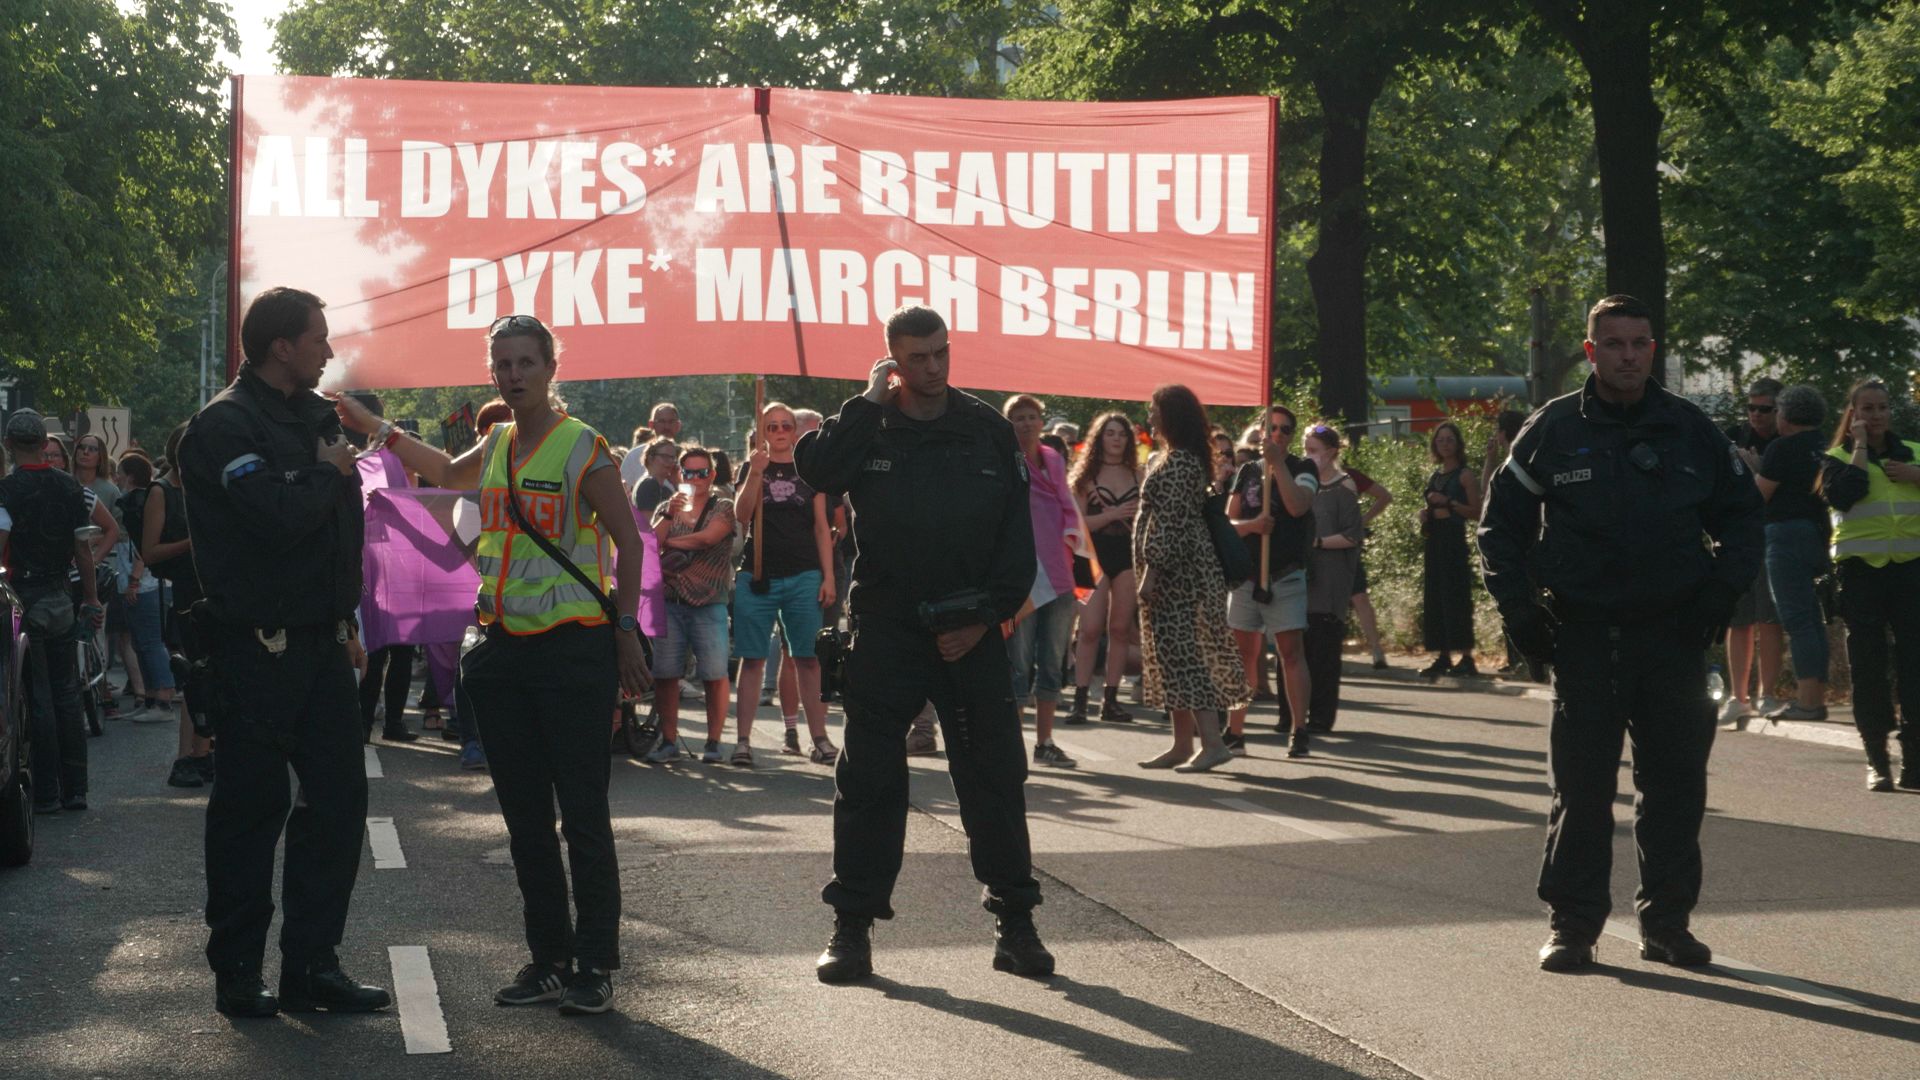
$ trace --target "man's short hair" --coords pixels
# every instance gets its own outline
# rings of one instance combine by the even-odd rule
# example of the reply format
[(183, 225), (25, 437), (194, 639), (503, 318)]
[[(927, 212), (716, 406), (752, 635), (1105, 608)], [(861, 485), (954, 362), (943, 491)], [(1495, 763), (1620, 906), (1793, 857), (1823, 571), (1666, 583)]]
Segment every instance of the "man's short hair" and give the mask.
[(1514, 439), (1526, 422), (1528, 414), (1519, 410), (1507, 409), (1500, 412), (1496, 418), (1496, 425), (1501, 434), (1510, 441)]
[(678, 406), (671, 402), (659, 402), (652, 406), (649, 415), (650, 423), (653, 418), (658, 416), (662, 410), (671, 410), (677, 419), (679, 415)]
[(903, 305), (888, 316), (885, 326), (886, 339), (889, 349), (900, 337), (927, 337), (948, 327), (939, 312), (923, 305)]
[(657, 436), (651, 427), (647, 425), (640, 425), (634, 429), (630, 442), (633, 447), (642, 447)]
[(257, 363), (266, 358), (273, 342), (280, 339), (294, 340), (306, 332), (311, 314), (326, 307), (325, 302), (312, 293), (288, 287), (272, 287), (257, 295), (249, 305), (242, 322), (241, 333), (243, 352), (248, 363)]
[(1069, 421), (1061, 420), (1049, 425), (1049, 430), (1054, 434), (1058, 435), (1071, 444), (1079, 440), (1080, 432), (1079, 426)]
[(1603, 298), (1592, 306), (1587, 317), (1587, 341), (1594, 341), (1599, 320), (1608, 317), (1626, 317), (1652, 320), (1652, 312), (1649, 306), (1641, 300), (1626, 294), (1614, 294)]
[(1776, 400), (1779, 418), (1802, 428), (1817, 428), (1823, 425), (1827, 418), (1827, 405), (1823, 397), (1814, 386), (1801, 384), (1779, 391)]
[(1773, 398), (1780, 394), (1783, 388), (1783, 383), (1777, 379), (1763, 376), (1752, 383), (1747, 392), (1748, 397), (1760, 397)]
[(34, 409), (22, 408), (11, 414), (6, 421), (4, 439), (8, 444), (28, 449), (44, 445), (48, 437), (48, 432), (42, 415)]

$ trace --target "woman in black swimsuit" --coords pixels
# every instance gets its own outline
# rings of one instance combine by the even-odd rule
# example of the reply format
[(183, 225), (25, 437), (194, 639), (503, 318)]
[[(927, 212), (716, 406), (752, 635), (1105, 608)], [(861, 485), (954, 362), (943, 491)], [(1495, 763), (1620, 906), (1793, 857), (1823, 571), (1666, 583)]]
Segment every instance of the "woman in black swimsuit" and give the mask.
[(1100, 720), (1129, 723), (1132, 717), (1119, 705), (1118, 692), (1134, 642), (1135, 586), (1132, 558), (1132, 528), (1140, 497), (1139, 444), (1132, 424), (1122, 413), (1110, 412), (1098, 417), (1090, 429), (1092, 433), (1070, 473), (1069, 484), (1082, 511), (1101, 576), (1081, 610), (1076, 643), (1076, 684), (1073, 707), (1064, 724), (1085, 724), (1091, 674), (1102, 632), (1109, 638)]

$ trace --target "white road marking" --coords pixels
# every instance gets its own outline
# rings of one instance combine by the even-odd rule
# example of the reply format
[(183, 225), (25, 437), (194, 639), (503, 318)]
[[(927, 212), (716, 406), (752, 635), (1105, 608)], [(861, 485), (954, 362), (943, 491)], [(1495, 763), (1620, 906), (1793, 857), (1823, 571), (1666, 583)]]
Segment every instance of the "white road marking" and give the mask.
[(1321, 823), (1281, 814), (1244, 799), (1232, 798), (1219, 798), (1214, 802), (1232, 809), (1250, 813), (1286, 827), (1320, 839), (1336, 843), (1364, 843), (1362, 838), (1350, 836)]
[(1098, 762), (1104, 762), (1114, 760), (1109, 756), (1076, 743), (1070, 744), (1057, 738), (1052, 739), (1054, 744), (1064, 751), (1071, 757), (1081, 761)]
[(368, 837), (374, 860), (374, 869), (402, 869), (407, 867), (393, 819), (389, 817), (369, 817), (367, 821)]
[(364, 754), (365, 776), (369, 779), (385, 778), (383, 768), (375, 748), (371, 745), (363, 745)]
[(389, 954), (406, 1054), (432, 1054), (451, 1053), (451, 1047), (437, 986), (426, 946), (389, 946)]
[[(1866, 1007), (1859, 1002), (1826, 988), (1789, 976), (1769, 971), (1747, 962), (1724, 955), (1716, 950), (1710, 965), (1747, 981), (1774, 989), (1795, 998), (1812, 1004), (1860, 1009)], [(1638, 955), (1639, 937), (1608, 928), (1606, 934), (1630, 943), (1635, 947), (1634, 956)]]
[(1763, 718), (1749, 718), (1745, 732), (1819, 743), (1858, 751), (1861, 745), (1859, 735), (1852, 728), (1832, 728), (1811, 723), (1788, 721), (1771, 722)]

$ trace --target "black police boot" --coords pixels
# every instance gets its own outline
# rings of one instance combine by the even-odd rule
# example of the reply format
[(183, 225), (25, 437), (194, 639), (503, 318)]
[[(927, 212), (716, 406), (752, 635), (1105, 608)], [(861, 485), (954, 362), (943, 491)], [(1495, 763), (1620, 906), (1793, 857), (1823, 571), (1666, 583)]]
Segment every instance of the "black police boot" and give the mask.
[(345, 1013), (378, 1011), (392, 1004), (390, 992), (380, 987), (359, 984), (342, 971), (336, 960), (329, 957), (310, 965), (304, 970), (282, 969), (279, 993), (281, 1009), (292, 1012), (323, 1011)]
[(1709, 963), (1712, 957), (1711, 949), (1682, 927), (1674, 929), (1643, 930), (1640, 955), (1644, 959), (1680, 966), (1697, 966)]
[(1890, 792), (1894, 790), (1893, 771), (1889, 750), (1884, 737), (1867, 741), (1866, 754), (1868, 762), (1867, 789), (1871, 792)]
[(995, 933), (996, 939), (992, 965), (995, 970), (1023, 976), (1040, 977), (1051, 976), (1056, 968), (1054, 958), (1041, 942), (1030, 911), (1004, 913), (998, 918)]
[(1561, 973), (1574, 971), (1593, 963), (1596, 957), (1596, 947), (1594, 941), (1565, 930), (1554, 930), (1546, 944), (1539, 950), (1538, 957), (1539, 967), (1545, 971)]
[(1077, 686), (1074, 691), (1073, 703), (1069, 712), (1061, 721), (1064, 725), (1075, 726), (1083, 725), (1089, 722), (1088, 710), (1089, 686)]
[(816, 960), (816, 975), (820, 982), (831, 984), (849, 983), (872, 975), (871, 918), (836, 912), (834, 932), (827, 947)]
[(408, 743), (416, 741), (419, 737), (417, 733), (406, 728), (404, 724), (390, 721), (383, 726), (382, 739), (387, 742)]
[(265, 1018), (274, 1016), (279, 1012), (280, 1004), (275, 996), (266, 991), (263, 980), (258, 972), (242, 972), (216, 976), (215, 1009), (222, 1014), (234, 1018)]

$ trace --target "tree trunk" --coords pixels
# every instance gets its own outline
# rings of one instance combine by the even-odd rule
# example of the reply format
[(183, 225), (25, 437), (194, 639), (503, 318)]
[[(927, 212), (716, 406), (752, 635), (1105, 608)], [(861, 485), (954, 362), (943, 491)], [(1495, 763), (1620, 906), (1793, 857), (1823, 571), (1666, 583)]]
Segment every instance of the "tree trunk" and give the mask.
[(1371, 241), (1365, 188), (1367, 147), (1371, 107), (1384, 87), (1385, 71), (1326, 70), (1315, 75), (1314, 85), (1323, 116), (1322, 148), (1319, 159), (1319, 212), (1316, 249), (1306, 266), (1316, 307), (1318, 359), (1321, 377), (1320, 402), (1327, 415), (1355, 423), (1366, 421), (1370, 395), (1366, 358), (1366, 262)]
[[(1654, 338), (1664, 344), (1667, 267), (1659, 197), (1659, 138), (1664, 116), (1652, 96), (1651, 13), (1642, 9), (1604, 23), (1588, 22), (1586, 47), (1580, 50), (1590, 81), (1601, 196), (1608, 292), (1630, 294), (1650, 305)], [(1655, 372), (1664, 385), (1677, 389), (1677, 365), (1670, 365), (1664, 347), (1656, 358)]]

